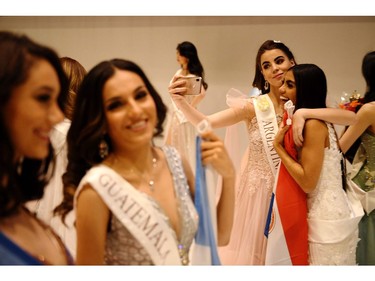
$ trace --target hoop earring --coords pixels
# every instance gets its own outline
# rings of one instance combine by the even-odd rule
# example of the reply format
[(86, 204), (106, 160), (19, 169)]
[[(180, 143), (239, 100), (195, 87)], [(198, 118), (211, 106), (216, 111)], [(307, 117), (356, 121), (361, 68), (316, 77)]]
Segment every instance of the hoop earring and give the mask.
[(108, 154), (108, 146), (107, 142), (103, 139), (100, 141), (99, 148), (99, 154), (102, 159), (104, 159)]
[(269, 88), (269, 83), (266, 79), (265, 82), (264, 89), (267, 91)]

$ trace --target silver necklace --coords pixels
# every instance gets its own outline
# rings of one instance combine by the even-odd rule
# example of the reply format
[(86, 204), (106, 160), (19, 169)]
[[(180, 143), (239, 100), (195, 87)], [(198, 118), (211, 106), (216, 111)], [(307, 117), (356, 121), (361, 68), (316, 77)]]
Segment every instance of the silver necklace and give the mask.
[[(149, 187), (151, 191), (154, 191), (154, 185), (155, 181), (150, 177), (150, 179), (148, 183)], [(154, 172), (155, 169), (157, 165), (157, 158), (156, 160), (155, 156), (153, 156), (152, 161), (152, 168), (153, 168), (152, 172)], [(153, 174), (155, 173), (151, 173)]]
[[(128, 169), (124, 170), (124, 172), (128, 173), (128, 172), (136, 174), (141, 178), (141, 181), (143, 181), (147, 184), (149, 188), (152, 192), (154, 191), (154, 187), (155, 181), (153, 177), (155, 173), (155, 169), (157, 166), (157, 159), (155, 155), (154, 148), (152, 148), (152, 169), (150, 173), (149, 174), (149, 179), (146, 178), (143, 173), (136, 168), (132, 167), (131, 167)], [(126, 178), (125, 174), (122, 174), (123, 177)], [(117, 158), (115, 155), (115, 159), (117, 159)], [(119, 162), (121, 161), (116, 160)]]
[(134, 168), (133, 167), (129, 169), (129, 172), (132, 172), (138, 174), (144, 182), (146, 182), (149, 188), (152, 192), (154, 191), (154, 187), (155, 181), (153, 178), (153, 176), (155, 173), (155, 169), (157, 166), (157, 158), (155, 157), (155, 153), (153, 148), (152, 151), (152, 169), (150, 173), (149, 174), (149, 179), (146, 178), (144, 174), (139, 171), (138, 169)]

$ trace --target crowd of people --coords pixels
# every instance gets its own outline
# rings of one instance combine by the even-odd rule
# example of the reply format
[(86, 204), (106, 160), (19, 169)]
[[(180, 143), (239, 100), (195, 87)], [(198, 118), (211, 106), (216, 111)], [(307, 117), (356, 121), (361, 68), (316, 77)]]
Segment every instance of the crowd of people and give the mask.
[[(88, 71), (75, 59), (60, 56), (51, 48), (38, 43), (25, 35), (0, 31), (0, 105), (1, 109), (0, 222), (0, 265), (191, 265), (191, 258), (202, 219), (198, 210), (196, 188), (202, 175), (195, 170), (197, 162), (212, 169), (220, 179), (216, 182), (207, 180), (207, 188), (216, 190), (212, 225), (215, 229), (214, 242), (222, 265), (258, 265), (279, 264), (302, 265), (356, 265), (375, 264), (375, 179), (374, 139), (375, 131), (375, 51), (365, 54), (361, 69), (368, 89), (355, 112), (326, 106), (327, 80), (323, 71), (316, 64), (298, 63), (293, 53), (282, 41), (267, 40), (260, 45), (255, 62), (255, 74), (252, 84), (259, 94), (252, 96), (230, 92), (227, 98), (228, 109), (206, 116), (197, 108), (203, 98), (210, 99), (204, 70), (195, 45), (187, 40), (177, 45), (177, 61), (180, 67), (171, 80), (168, 88), (172, 106), (171, 121), (165, 125), (169, 109), (143, 70), (133, 61), (119, 57), (101, 61)], [(215, 132), (216, 128), (230, 127), (241, 122), (246, 125), (248, 145), (240, 163), (236, 163), (239, 151), (228, 146)], [(201, 77), (200, 95), (189, 96), (186, 77)], [(346, 126), (345, 132), (339, 138), (333, 124)], [(165, 135), (165, 142), (158, 147), (153, 138)], [(282, 234), (275, 234), (274, 222), (281, 222)], [(284, 197), (297, 199), (299, 203), (291, 205)], [(348, 150), (354, 151), (354, 160), (348, 161)], [(285, 210), (298, 215), (285, 219)], [(198, 130), (203, 121), (209, 125), (203, 130)], [(287, 243), (284, 249), (277, 248), (283, 241)], [(352, 205), (356, 203), (360, 205), (358, 213)], [(299, 239), (288, 239), (297, 232)]]

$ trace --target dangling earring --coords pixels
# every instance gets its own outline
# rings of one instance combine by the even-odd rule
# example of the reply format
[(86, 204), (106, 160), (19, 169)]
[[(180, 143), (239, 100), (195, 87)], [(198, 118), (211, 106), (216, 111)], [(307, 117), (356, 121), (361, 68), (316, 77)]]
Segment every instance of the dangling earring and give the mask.
[(269, 88), (269, 83), (266, 79), (265, 82), (264, 89), (267, 91)]
[(51, 170), (49, 166), (47, 171), (45, 171), (46, 167), (46, 159), (43, 159), (40, 167), (38, 173), (38, 180), (41, 181), (45, 180), (45, 179), (49, 178), (52, 171)]
[(17, 164), (16, 170), (18, 175), (21, 175), (22, 174), (22, 170), (24, 158), (23, 155), (19, 160)]
[(107, 142), (103, 139), (102, 139), (99, 145), (99, 154), (102, 159), (104, 159), (108, 154), (108, 146)]

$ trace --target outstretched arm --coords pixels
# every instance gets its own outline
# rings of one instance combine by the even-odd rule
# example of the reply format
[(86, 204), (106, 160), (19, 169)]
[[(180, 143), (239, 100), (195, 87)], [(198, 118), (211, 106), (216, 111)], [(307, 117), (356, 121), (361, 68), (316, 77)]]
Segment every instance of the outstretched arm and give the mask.
[(335, 108), (318, 108), (314, 109), (302, 108), (296, 111), (293, 115), (293, 138), (296, 146), (301, 147), (304, 140), (303, 137), (303, 131), (306, 120), (312, 118), (317, 119), (339, 125), (346, 125), (344, 126), (355, 124), (357, 120), (356, 114), (353, 112), (348, 110)]
[(172, 80), (168, 88), (171, 97), (176, 105), (183, 113), (188, 120), (194, 125), (196, 125), (200, 122), (205, 119), (209, 120), (210, 123), (213, 128), (219, 128), (229, 126), (251, 117), (255, 115), (253, 106), (251, 103), (247, 103), (243, 108), (229, 108), (211, 115), (207, 116), (202, 113), (188, 103), (184, 97), (184, 94), (186, 94), (187, 89), (185, 86), (186, 82), (182, 79), (177, 79), (182, 76), (175, 75)]
[(371, 124), (375, 124), (375, 105), (365, 104), (360, 109), (357, 113), (357, 117), (358, 121), (354, 124), (349, 126), (347, 130), (344, 133), (339, 140), (339, 144), (342, 151), (346, 153), (353, 144)]

